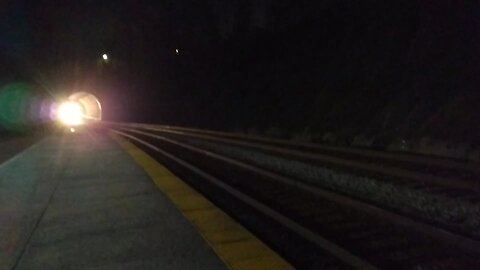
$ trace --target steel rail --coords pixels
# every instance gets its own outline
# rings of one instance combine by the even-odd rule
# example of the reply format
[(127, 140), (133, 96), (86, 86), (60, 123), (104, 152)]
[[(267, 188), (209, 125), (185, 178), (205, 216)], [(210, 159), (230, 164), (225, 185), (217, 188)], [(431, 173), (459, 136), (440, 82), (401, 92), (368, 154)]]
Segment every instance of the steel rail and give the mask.
[(473, 191), (480, 192), (480, 182), (469, 181), (462, 179), (454, 179), (442, 177), (420, 172), (413, 171), (399, 167), (387, 166), (380, 166), (360, 161), (314, 153), (310, 153), (298, 150), (287, 149), (276, 146), (267, 145), (254, 142), (248, 142), (232, 139), (218, 137), (207, 135), (203, 135), (179, 131), (157, 127), (150, 127), (141, 127), (144, 129), (179, 135), (215, 142), (219, 142), (271, 152), (271, 153), (287, 155), (293, 158), (305, 159), (312, 161), (331, 165), (347, 169), (361, 171), (385, 177), (393, 177), (397, 179), (424, 183), (428, 183), (449, 188), (458, 189), (470, 192)]
[[(299, 224), (286, 216), (278, 212), (266, 205), (258, 201), (244, 193), (225, 183), (213, 176), (205, 172), (192, 164), (177, 157), (172, 154), (161, 149), (147, 142), (129, 134), (116, 130), (111, 130), (120, 135), (135, 141), (157, 152), (179, 164), (220, 188), (227, 192), (234, 197), (272, 219), (275, 221), (306, 239), (312, 242), (319, 247), (325, 250), (343, 262), (356, 269), (368, 269), (373, 270), (378, 268), (375, 266), (346, 250), (334, 243)], [(209, 155), (206, 151), (203, 153)]]
[(150, 133), (129, 128), (121, 128), (121, 130), (138, 134), (169, 143), (209, 157), (222, 162), (250, 171), (254, 173), (285, 184), (293, 186), (301, 190), (312, 193), (322, 198), (357, 210), (389, 221), (393, 223), (422, 233), (432, 238), (463, 250), (471, 254), (480, 255), (480, 241), (469, 238), (432, 225), (417, 221), (409, 217), (401, 215), (356, 199), (340, 194), (336, 193), (299, 181), (294, 180), (289, 178), (249, 164), (205, 150), (155, 134)]
[(112, 124), (132, 126), (133, 127), (160, 127), (165, 129), (217, 136), (227, 138), (242, 140), (249, 140), (288, 147), (302, 147), (310, 150), (323, 151), (329, 151), (337, 153), (346, 154), (357, 155), (361, 157), (382, 159), (400, 162), (407, 162), (420, 165), (434, 166), (438, 166), (451, 169), (466, 170), (480, 174), (480, 162), (468, 160), (460, 160), (447, 157), (417, 153), (386, 151), (375, 150), (366, 148), (333, 146), (329, 145), (319, 144), (304, 142), (296, 142), (288, 140), (249, 135), (244, 135), (217, 131), (189, 128), (164, 125), (159, 125), (136, 123), (112, 123)]

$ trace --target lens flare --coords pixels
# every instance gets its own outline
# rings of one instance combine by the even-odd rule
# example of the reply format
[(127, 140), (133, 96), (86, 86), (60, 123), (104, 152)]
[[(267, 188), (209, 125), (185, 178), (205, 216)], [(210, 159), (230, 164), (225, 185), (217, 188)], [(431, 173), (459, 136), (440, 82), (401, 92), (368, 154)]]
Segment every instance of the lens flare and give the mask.
[(16, 83), (10, 83), (4, 86), (0, 87), (0, 129), (3, 128), (7, 130), (20, 130), (28, 126), (32, 122), (29, 118), (29, 104), (33, 101), (32, 87), (25, 83), (18, 82)]
[(70, 126), (74, 126), (83, 124), (83, 109), (81, 105), (79, 103), (71, 101), (66, 101), (68, 102), (61, 103), (58, 108), (57, 113), (57, 118), (62, 124)]

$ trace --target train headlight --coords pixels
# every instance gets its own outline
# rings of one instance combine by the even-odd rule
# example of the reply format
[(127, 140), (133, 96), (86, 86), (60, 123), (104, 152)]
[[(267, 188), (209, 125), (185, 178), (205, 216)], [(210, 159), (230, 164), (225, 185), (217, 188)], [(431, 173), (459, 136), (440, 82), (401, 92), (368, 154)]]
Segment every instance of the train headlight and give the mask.
[(57, 111), (57, 118), (62, 124), (70, 126), (74, 126), (83, 124), (83, 108), (79, 103), (72, 101), (67, 101), (60, 104)]

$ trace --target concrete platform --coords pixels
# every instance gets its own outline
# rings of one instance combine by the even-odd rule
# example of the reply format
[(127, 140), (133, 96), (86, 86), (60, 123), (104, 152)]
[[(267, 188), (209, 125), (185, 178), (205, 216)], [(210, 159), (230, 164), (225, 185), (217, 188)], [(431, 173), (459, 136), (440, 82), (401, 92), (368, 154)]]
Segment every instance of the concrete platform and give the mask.
[(159, 191), (152, 179), (109, 136), (90, 133), (79, 134), (53, 135), (31, 147), (12, 160), (0, 165), (0, 269), (184, 269), (226, 269), (225, 265), (194, 227), (182, 214), (165, 194)]

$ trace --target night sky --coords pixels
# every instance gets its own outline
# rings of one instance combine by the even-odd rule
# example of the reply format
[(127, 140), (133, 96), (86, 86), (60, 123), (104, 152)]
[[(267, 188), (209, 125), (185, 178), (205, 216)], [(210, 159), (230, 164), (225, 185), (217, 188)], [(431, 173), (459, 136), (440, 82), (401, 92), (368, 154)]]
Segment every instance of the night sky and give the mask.
[[(438, 137), (446, 140), (478, 142), (479, 96), (479, 1), (435, 1), (361, 1), (225, 0), (195, 1), (191, 0), (139, 1), (55, 1), (45, 0), (31, 1), (12, 0), (0, 2), (0, 82), (25, 81), (54, 98), (79, 90), (91, 92), (101, 98), (106, 119), (179, 125), (263, 133), (279, 136), (303, 135), (323, 139), (328, 134), (340, 140), (350, 141), (359, 136), (375, 138), (379, 143), (399, 137), (405, 138)], [(107, 64), (100, 58), (105, 52), (111, 57)]]

